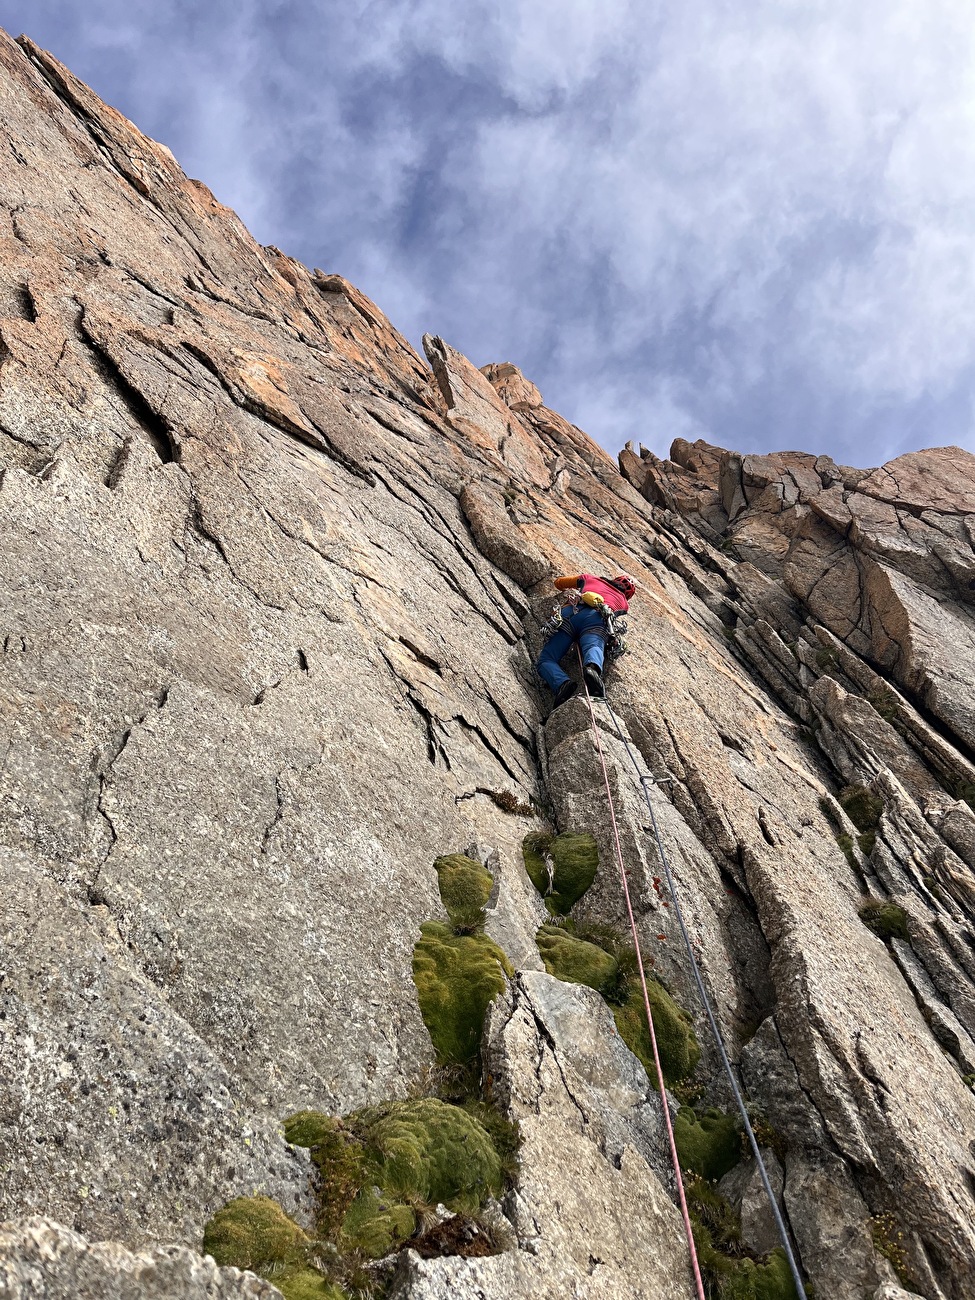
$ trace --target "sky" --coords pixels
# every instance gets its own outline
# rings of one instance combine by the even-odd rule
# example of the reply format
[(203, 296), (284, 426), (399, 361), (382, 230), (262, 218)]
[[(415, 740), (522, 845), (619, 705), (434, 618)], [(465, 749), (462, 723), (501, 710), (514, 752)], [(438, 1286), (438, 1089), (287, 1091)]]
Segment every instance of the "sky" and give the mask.
[(749, 452), (801, 449), (864, 467), (922, 447), (955, 443), (975, 452), (975, 27), (969, 0), (465, 0), (457, 5), (407, 0), (0, 0), (0, 25), (49, 49), (236, 210), (258, 239), (359, 285), (418, 348), (424, 331), (441, 335), (475, 362), (513, 361), (541, 388), (545, 401), (612, 451), (631, 438), (663, 456), (675, 436)]

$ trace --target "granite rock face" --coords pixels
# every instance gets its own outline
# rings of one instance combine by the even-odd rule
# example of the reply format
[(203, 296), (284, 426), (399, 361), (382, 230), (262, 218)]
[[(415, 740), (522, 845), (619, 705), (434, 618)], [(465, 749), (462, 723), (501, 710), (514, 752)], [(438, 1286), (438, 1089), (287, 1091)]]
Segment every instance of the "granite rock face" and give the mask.
[[(609, 675), (612, 712), (595, 707), (645, 959), (696, 1018), (702, 1105), (730, 1106), (646, 824), (645, 775), (705, 981), (736, 1067), (775, 1144), (783, 1206), (804, 1269), (820, 1295), (853, 1300), (899, 1282), (927, 1300), (961, 1300), (975, 1289), (975, 1096), (975, 760), (972, 611), (975, 576), (975, 457), (944, 447), (862, 471), (796, 452), (755, 458), (677, 441), (667, 462), (627, 449), (616, 464), (509, 363), (479, 369), (435, 335), (420, 356), (348, 281), (258, 245), (204, 187), (40, 49), (0, 38), (0, 311), (0, 1209), (13, 1269), (34, 1269), (42, 1294), (125, 1295), (132, 1251), (180, 1250), (190, 1295), (275, 1294), (259, 1281), (226, 1281), (198, 1257), (203, 1223), (233, 1196), (266, 1192), (302, 1223), (311, 1215), (305, 1155), (284, 1143), (281, 1118), (303, 1107), (340, 1113), (417, 1088), (433, 1060), (410, 972), (420, 922), (442, 916), (433, 859), (462, 851), (494, 864), (488, 926), (519, 972), (491, 1015), (485, 1050), (500, 1099), (524, 1132), (523, 1169), (507, 1203), (512, 1248), (489, 1259), (401, 1257), (398, 1296), (692, 1295), (655, 1096), (596, 993), (542, 976), (533, 935), (545, 912), (521, 865), (520, 840), (531, 830), (592, 831), (601, 849), (598, 878), (572, 914), (581, 922), (622, 926), (626, 914), (586, 704), (577, 698), (552, 715), (531, 670), (557, 573), (630, 571), (638, 583), (629, 653)], [(768, 1235), (747, 1165), (734, 1192), (762, 1250)], [(900, 1233), (897, 1280), (884, 1232)]]
[(134, 1253), (113, 1242), (91, 1245), (80, 1235), (41, 1217), (0, 1226), (0, 1297), (4, 1300), (74, 1300), (80, 1296), (98, 1296), (102, 1300), (281, 1300), (281, 1293), (272, 1284), (250, 1273), (231, 1268), (218, 1268), (210, 1257), (202, 1258), (186, 1247), (170, 1246)]

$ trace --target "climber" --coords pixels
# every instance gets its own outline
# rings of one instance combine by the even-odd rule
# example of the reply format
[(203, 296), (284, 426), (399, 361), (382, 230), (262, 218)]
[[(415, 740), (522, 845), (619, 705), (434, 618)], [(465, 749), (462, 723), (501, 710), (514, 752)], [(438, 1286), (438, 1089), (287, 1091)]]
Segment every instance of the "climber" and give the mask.
[(607, 636), (617, 636), (613, 624), (617, 616), (628, 613), (628, 601), (635, 594), (635, 582), (626, 574), (620, 574), (611, 579), (586, 573), (557, 579), (555, 585), (558, 590), (570, 592), (567, 605), (555, 610), (545, 629), (549, 636), (537, 662), (537, 670), (546, 684), (554, 693), (554, 708), (559, 707), (575, 693), (577, 686), (560, 666), (560, 662), (574, 641), (578, 640), (583, 662), (583, 672), (590, 694), (604, 698), (605, 690), (602, 673)]

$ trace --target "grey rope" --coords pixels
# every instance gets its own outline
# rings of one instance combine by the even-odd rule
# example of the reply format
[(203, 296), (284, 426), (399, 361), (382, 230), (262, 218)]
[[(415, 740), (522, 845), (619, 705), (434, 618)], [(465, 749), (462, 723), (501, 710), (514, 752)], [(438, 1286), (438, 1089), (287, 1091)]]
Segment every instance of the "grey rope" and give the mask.
[(799, 1300), (807, 1300), (806, 1294), (784, 1220), (778, 1206), (740, 1088), (736, 1078), (695, 956), (672, 873), (649, 792), (648, 786), (658, 784), (656, 779), (643, 773), (614, 711), (604, 697), (603, 702), (614, 724), (619, 739), (625, 748), (641, 785), (650, 815), (652, 831), (656, 842), (657, 850), (698, 991), (727, 1075), (787, 1257)]

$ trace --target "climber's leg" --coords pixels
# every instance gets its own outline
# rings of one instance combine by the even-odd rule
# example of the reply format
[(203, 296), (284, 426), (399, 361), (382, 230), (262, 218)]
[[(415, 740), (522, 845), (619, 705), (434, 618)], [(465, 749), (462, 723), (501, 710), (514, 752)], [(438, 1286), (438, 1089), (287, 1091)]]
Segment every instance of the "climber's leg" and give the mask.
[(537, 662), (537, 671), (551, 691), (556, 692), (570, 679), (560, 665), (560, 661), (566, 653), (572, 643), (573, 637), (571, 631), (563, 630), (554, 634), (545, 644)]
[(602, 618), (593, 611), (586, 621), (586, 626), (579, 630), (579, 638), (584, 666), (593, 665), (600, 673), (603, 669), (605, 645), (605, 628)]
[(605, 626), (601, 617), (596, 614), (596, 623), (588, 619), (586, 629), (581, 631), (579, 639), (583, 662), (583, 672), (590, 694), (602, 698), (605, 693), (602, 675), (605, 647)]

